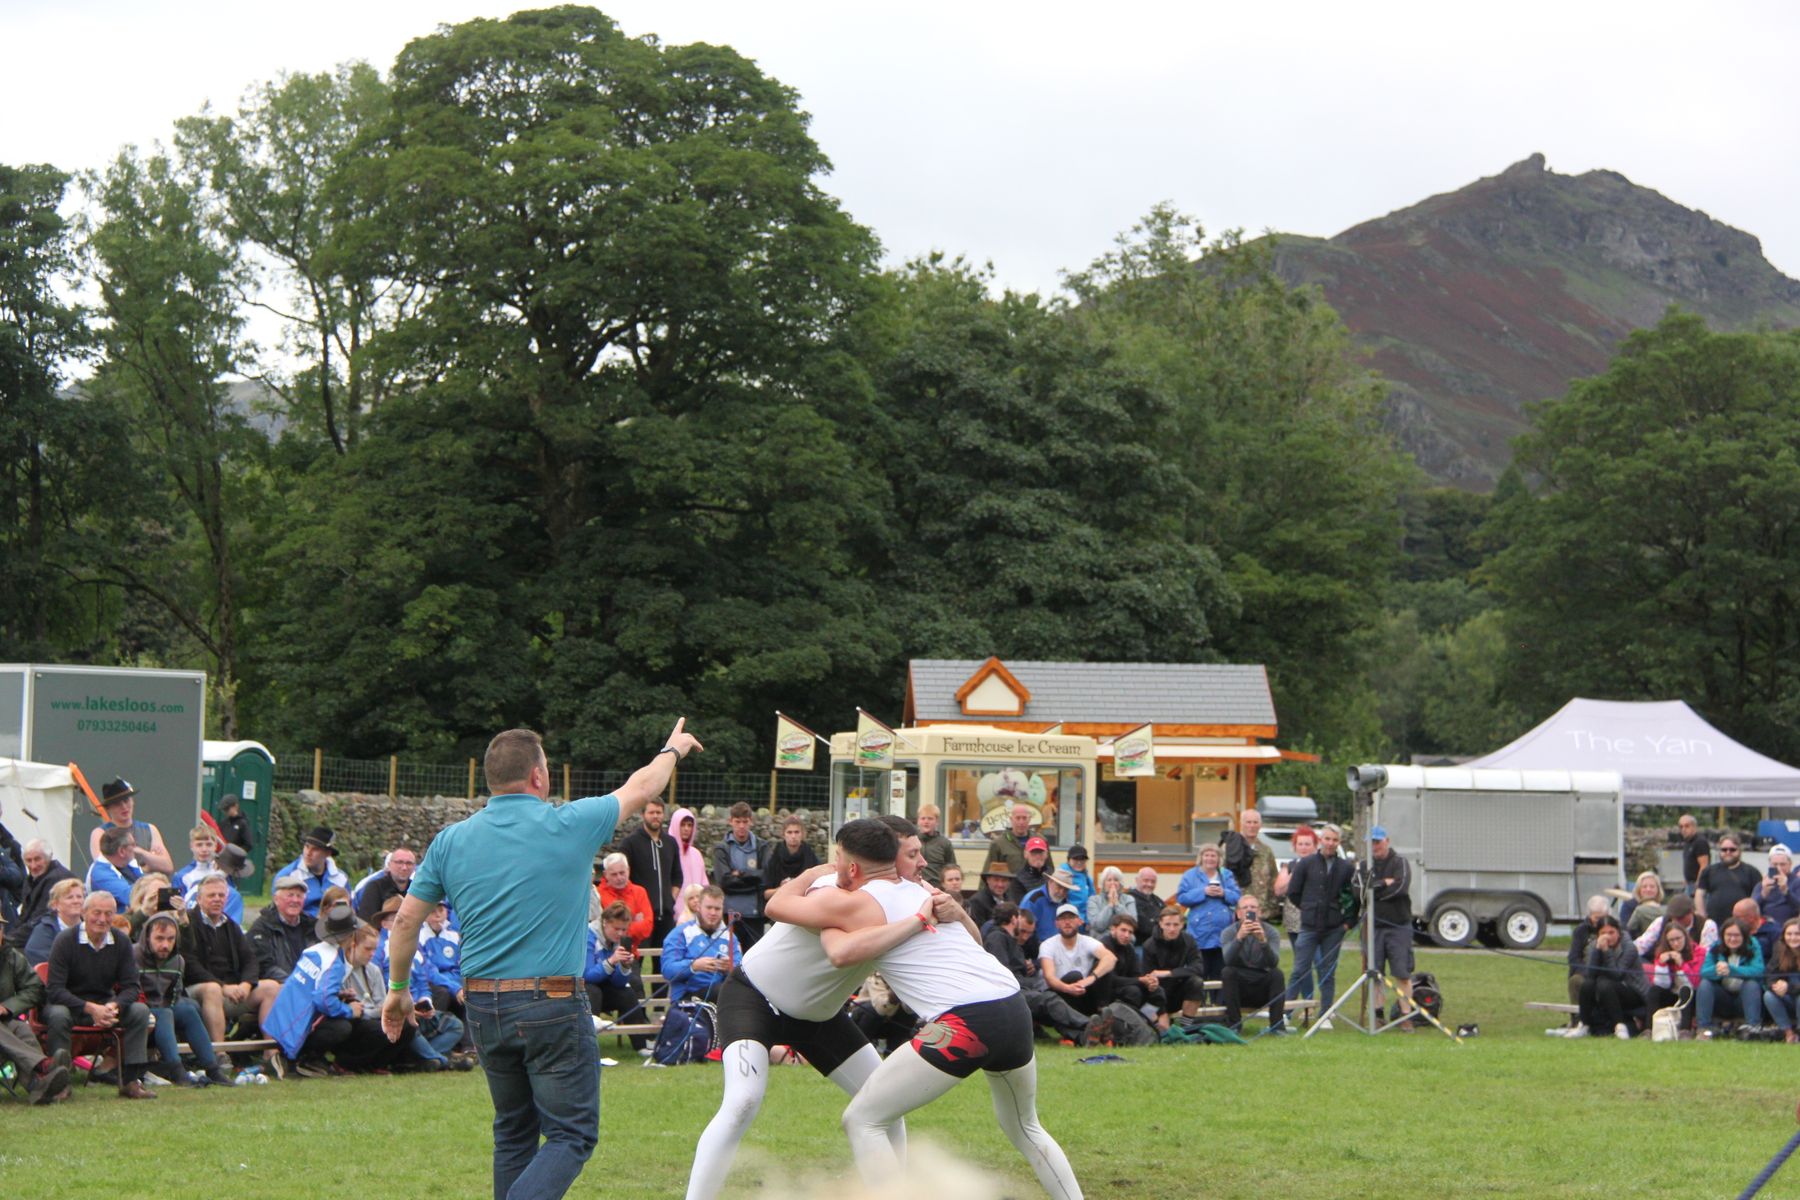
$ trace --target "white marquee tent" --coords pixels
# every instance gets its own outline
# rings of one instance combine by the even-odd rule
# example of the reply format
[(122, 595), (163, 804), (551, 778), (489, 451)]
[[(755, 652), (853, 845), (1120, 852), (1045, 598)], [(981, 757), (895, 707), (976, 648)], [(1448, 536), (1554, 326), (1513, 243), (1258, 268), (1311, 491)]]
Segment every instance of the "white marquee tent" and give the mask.
[(1622, 775), (1626, 803), (1756, 807), (1800, 804), (1800, 771), (1749, 749), (1712, 727), (1683, 701), (1619, 702), (1577, 698), (1514, 742), (1463, 766), (1470, 768), (1612, 770)]
[(21, 844), (41, 838), (52, 851), (55, 858), (66, 864), (70, 857), (76, 788), (72, 773), (66, 765), (45, 764), (0, 757), (0, 820)]

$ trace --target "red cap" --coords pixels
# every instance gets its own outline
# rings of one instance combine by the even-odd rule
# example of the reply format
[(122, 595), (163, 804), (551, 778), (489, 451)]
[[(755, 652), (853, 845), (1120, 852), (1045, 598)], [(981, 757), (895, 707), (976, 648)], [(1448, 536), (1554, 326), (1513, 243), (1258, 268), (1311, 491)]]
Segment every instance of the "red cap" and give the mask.
[(1048, 844), (1045, 839), (1040, 836), (1033, 836), (1027, 840), (1024, 846), (1024, 851), (1039, 850), (1048, 850)]

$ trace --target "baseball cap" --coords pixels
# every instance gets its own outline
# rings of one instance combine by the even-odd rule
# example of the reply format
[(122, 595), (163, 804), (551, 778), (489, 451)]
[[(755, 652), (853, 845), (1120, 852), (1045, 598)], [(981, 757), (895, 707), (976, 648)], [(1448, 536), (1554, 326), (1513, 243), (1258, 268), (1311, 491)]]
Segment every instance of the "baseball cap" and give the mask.
[(1388, 833), (1383, 826), (1377, 825), (1371, 829), (1370, 834), (1371, 840), (1388, 840)]
[(1025, 851), (1038, 850), (1048, 850), (1048, 845), (1046, 840), (1040, 836), (1033, 836), (1026, 841), (1023, 847)]
[(1080, 844), (1073, 844), (1066, 853), (1066, 858), (1070, 860), (1084, 860), (1088, 859), (1089, 855), (1086, 847)]
[(1059, 906), (1055, 912), (1055, 916), (1059, 918), (1064, 915), (1080, 917), (1080, 913), (1078, 909), (1074, 904), (1066, 903)]

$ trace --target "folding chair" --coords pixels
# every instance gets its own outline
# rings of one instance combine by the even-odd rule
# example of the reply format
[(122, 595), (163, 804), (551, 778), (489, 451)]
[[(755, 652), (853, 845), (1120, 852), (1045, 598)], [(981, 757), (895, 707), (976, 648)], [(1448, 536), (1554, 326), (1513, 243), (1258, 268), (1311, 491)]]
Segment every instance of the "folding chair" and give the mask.
[[(112, 1053), (116, 1070), (123, 1071), (124, 1057), (122, 1030), (117, 1025), (109, 1029), (94, 1026), (74, 1025), (71, 1030), (70, 1055), (74, 1056)], [(35, 1011), (29, 1017), (31, 1028), (41, 1043), (48, 1046), (48, 1029), (41, 1019), (41, 1012)], [(35, 969), (40, 979), (47, 983), (49, 967), (48, 961), (36, 965)], [(91, 1081), (92, 1069), (84, 1075), (84, 1086)]]

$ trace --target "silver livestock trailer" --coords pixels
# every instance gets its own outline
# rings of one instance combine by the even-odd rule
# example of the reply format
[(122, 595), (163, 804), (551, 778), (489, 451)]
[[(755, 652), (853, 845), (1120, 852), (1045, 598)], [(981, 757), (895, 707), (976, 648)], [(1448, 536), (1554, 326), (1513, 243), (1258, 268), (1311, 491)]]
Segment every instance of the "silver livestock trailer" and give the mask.
[(1540, 945), (1549, 922), (1580, 920), (1588, 896), (1624, 884), (1624, 808), (1621, 777), (1615, 772), (1531, 771), (1387, 766), (1387, 785), (1375, 795), (1373, 820), (1387, 829), (1393, 850), (1409, 860), (1413, 868), (1410, 892), (1418, 925), (1440, 946), (1461, 947), (1476, 938), (1517, 949)]

